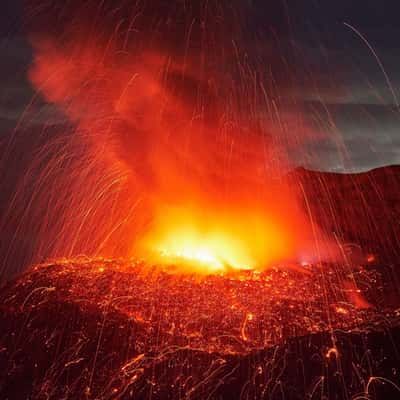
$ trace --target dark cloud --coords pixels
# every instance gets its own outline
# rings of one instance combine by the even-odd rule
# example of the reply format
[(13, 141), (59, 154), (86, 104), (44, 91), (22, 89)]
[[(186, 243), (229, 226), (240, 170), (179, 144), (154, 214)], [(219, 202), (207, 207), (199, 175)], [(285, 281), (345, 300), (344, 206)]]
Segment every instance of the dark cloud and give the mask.
[(324, 46), (332, 49), (355, 48), (361, 45), (360, 40), (345, 27), (344, 23), (350, 24), (370, 39), (372, 44), (380, 48), (397, 48), (397, 39), (399, 30), (398, 19), (400, 5), (397, 0), (386, 0), (382, 2), (374, 0), (356, 0), (350, 1), (344, 0), (330, 1), (332, 2), (286, 0), (287, 15), (291, 22), (293, 37), (313, 47)]
[(323, 135), (320, 140), (305, 141), (300, 148), (292, 150), (292, 156), (293, 162), (314, 169), (330, 170), (338, 172), (363, 171), (384, 165), (400, 163), (400, 137), (399, 133), (400, 121), (400, 115), (397, 109), (391, 105), (331, 103), (308, 102), (305, 107), (309, 120), (313, 122), (313, 128), (318, 131), (329, 132), (329, 135)]
[[(399, 123), (393, 93), (400, 99), (400, 57), (397, 52), (399, 3), (390, 0), (380, 3), (375, 0), (322, 2), (303, 2), (288, 0), (271, 5), (261, 0), (241, 2), (247, 11), (247, 19), (233, 28), (242, 30), (246, 39), (240, 46), (254, 64), (264, 62), (264, 71), (272, 72), (282, 102), (293, 99), (305, 109), (305, 114), (318, 129), (337, 130), (346, 147), (354, 168), (365, 169), (397, 161)], [(98, 28), (107, 38), (116, 27), (115, 21), (119, 21), (118, 32), (127, 35), (133, 13), (132, 2), (124, 1), (116, 5), (115, 1), (102, 2), (94, 11), (87, 6), (92, 3), (75, 0), (67, 2), (53, 1), (29, 1), (23, 13), (22, 1), (7, 1), (0, 16), (0, 47), (3, 55), (0, 67), (0, 82), (2, 89), (0, 97), (0, 130), (4, 132), (17, 122), (35, 94), (25, 76), (33, 53), (23, 33), (33, 29), (36, 33), (51, 32), (62, 36), (66, 21), (70, 21), (71, 12), (79, 8), (81, 18), (92, 21), (98, 18)], [(148, 39), (170, 44), (175, 50), (184, 48), (184, 35), (188, 20), (197, 16), (207, 17), (203, 2), (164, 1), (154, 2), (142, 1), (142, 14), (133, 16), (139, 21), (128, 35), (130, 40), (149, 30), (155, 33)], [(330, 146), (318, 142), (306, 149), (302, 156), (300, 148), (296, 160), (301, 163), (312, 154), (320, 154), (307, 163), (315, 168), (344, 170), (349, 166), (342, 163), (342, 149), (337, 149), (335, 134)], [(56, 108), (45, 104), (38, 97), (30, 107), (26, 121), (34, 123), (63, 122), (63, 117)], [(211, 2), (208, 15), (216, 16), (217, 26), (207, 25), (209, 31), (221, 29), (227, 31), (233, 27), (220, 28), (228, 21), (230, 12), (237, 22), (244, 8), (238, 9), (239, 2), (226, 2), (225, 9)], [(374, 49), (392, 86), (390, 87), (374, 55), (362, 39), (344, 24), (345, 22), (357, 29)], [(199, 18), (193, 33), (193, 45), (200, 40), (204, 18)], [(58, 17), (49, 20), (49, 13)], [(163, 33), (157, 39), (157, 32)]]

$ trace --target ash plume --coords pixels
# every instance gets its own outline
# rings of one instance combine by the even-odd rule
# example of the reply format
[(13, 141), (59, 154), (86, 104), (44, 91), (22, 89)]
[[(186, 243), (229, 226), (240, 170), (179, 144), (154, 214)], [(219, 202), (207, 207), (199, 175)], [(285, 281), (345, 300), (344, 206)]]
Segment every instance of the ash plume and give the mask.
[[(280, 109), (277, 82), (267, 77), (271, 69), (284, 64), (271, 57), (269, 68), (261, 64), (255, 55), (250, 57), (245, 50), (247, 43), (258, 44), (264, 38), (249, 28), (252, 3), (205, 1), (80, 2), (70, 1), (66, 3), (29, 1), (26, 8), (26, 26), (35, 55), (29, 73), (30, 81), (47, 102), (56, 104), (76, 127), (73, 141), (83, 141), (87, 150), (85, 162), (90, 164), (91, 172), (87, 184), (92, 185), (111, 170), (119, 172), (119, 191), (118, 206), (120, 217), (112, 230), (95, 232), (95, 242), (104, 252), (104, 236), (112, 242), (108, 247), (121, 253), (121, 242), (125, 243), (125, 253), (132, 251), (135, 241), (126, 238), (154, 229), (154, 221), (164, 219), (166, 214), (175, 219), (177, 210), (196, 214), (198, 229), (205, 230), (202, 220), (218, 220), (219, 214), (236, 232), (242, 211), (247, 209), (248, 220), (244, 230), (247, 235), (253, 230), (250, 220), (267, 221), (261, 230), (270, 232), (272, 226), (279, 226), (275, 234), (281, 238), (260, 252), (270, 261), (283, 256), (292, 256), (317, 232), (307, 227), (306, 217), (298, 206), (297, 193), (281, 178), (290, 166), (289, 150), (310, 134), (305, 122), (299, 112), (285, 112)], [(107, 215), (108, 204), (102, 203), (103, 192), (79, 199), (79, 208), (102, 209), (101, 215)], [(58, 171), (58, 180), (73, 176), (67, 171)], [(269, 54), (275, 54), (270, 45)]]

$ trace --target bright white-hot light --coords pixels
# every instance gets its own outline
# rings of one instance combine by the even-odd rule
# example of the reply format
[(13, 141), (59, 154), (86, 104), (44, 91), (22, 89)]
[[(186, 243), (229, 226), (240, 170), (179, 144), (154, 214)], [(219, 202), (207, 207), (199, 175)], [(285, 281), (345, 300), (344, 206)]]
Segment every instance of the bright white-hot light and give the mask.
[(211, 269), (215, 271), (224, 269), (224, 264), (221, 259), (210, 251), (205, 248), (201, 248), (187, 247), (175, 251), (166, 249), (160, 251), (161, 256), (170, 261), (179, 263), (204, 264), (203, 267), (207, 269)]
[(242, 208), (230, 210), (213, 210), (210, 205), (210, 210), (205, 210), (199, 207), (188, 207), (164, 208), (155, 220), (155, 224), (141, 242), (143, 257), (157, 264), (181, 267), (183, 271), (209, 274), (227, 271), (248, 269), (257, 270), (263, 269), (278, 259), (282, 259), (292, 252), (293, 244), (291, 234), (287, 227), (270, 216), (263, 214), (262, 210)]

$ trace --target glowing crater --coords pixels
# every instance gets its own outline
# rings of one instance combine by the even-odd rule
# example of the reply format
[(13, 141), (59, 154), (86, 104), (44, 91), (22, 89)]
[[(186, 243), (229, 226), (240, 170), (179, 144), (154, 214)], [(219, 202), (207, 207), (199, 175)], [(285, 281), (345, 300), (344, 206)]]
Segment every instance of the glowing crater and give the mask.
[(235, 270), (263, 270), (277, 261), (295, 258), (298, 235), (292, 228), (285, 218), (273, 215), (268, 215), (264, 210), (250, 207), (231, 207), (230, 209), (214, 207), (207, 204), (188, 207), (162, 207), (154, 219), (154, 223), (132, 251), (132, 255), (141, 257), (157, 265), (169, 265), (182, 272), (208, 274), (229, 272)]
[(202, 237), (194, 232), (186, 231), (187, 232), (176, 233), (164, 239), (157, 247), (156, 255), (163, 264), (172, 264), (197, 273), (222, 273), (231, 269), (254, 269), (256, 264), (246, 253), (245, 246), (240, 241), (221, 233), (215, 233), (209, 236)]

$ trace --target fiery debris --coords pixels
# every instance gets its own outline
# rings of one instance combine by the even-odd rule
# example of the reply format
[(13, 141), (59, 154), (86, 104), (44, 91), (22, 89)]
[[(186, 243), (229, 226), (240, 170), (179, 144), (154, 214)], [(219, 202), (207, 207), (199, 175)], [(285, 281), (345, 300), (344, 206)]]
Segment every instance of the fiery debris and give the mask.
[[(2, 291), (0, 315), (0, 364), (4, 366), (0, 381), (0, 393), (12, 398), (64, 398), (143, 399), (209, 398), (237, 399), (242, 391), (251, 399), (275, 398), (275, 388), (282, 380), (289, 384), (282, 389), (288, 398), (301, 399), (315, 390), (316, 374), (321, 373), (327, 380), (319, 383), (321, 392), (348, 390), (354, 393), (364, 387), (362, 383), (396, 361), (396, 353), (389, 349), (379, 335), (385, 335), (384, 330), (396, 325), (396, 315), (388, 307), (382, 308), (384, 291), (379, 272), (358, 267), (350, 271), (333, 264), (276, 267), (262, 272), (248, 270), (209, 275), (180, 274), (171, 266), (162, 268), (133, 261), (82, 258), (73, 260), (63, 260), (34, 267)], [(367, 350), (373, 353), (374, 366), (363, 366)], [(357, 299), (364, 298), (364, 303), (352, 302), (352, 291), (356, 291)], [(393, 367), (385, 376), (396, 381)], [(359, 379), (358, 385), (344, 381), (355, 377)], [(299, 359), (304, 366), (303, 375), (298, 370)], [(400, 333), (394, 330), (391, 337)], [(254, 380), (248, 381), (249, 373)]]
[(247, 270), (233, 271), (218, 275), (177, 274), (172, 265), (161, 270), (156, 266), (150, 267), (144, 263), (99, 259), (94, 259), (86, 262), (70, 260), (36, 267), (29, 274), (29, 280), (20, 279), (21, 293), (31, 293), (21, 303), (22, 308), (29, 309), (43, 302), (52, 301), (52, 294), (62, 301), (85, 307), (89, 305), (109, 313), (115, 312), (126, 316), (130, 321), (140, 324), (147, 333), (145, 349), (157, 351), (172, 345), (186, 346), (206, 352), (231, 353), (244, 353), (260, 348), (271, 347), (289, 338), (338, 329), (351, 330), (380, 319), (376, 307), (365, 299), (377, 299), (382, 289), (379, 285), (379, 274), (375, 271), (360, 270), (344, 274), (332, 265), (300, 267), (277, 267), (261, 272)]

